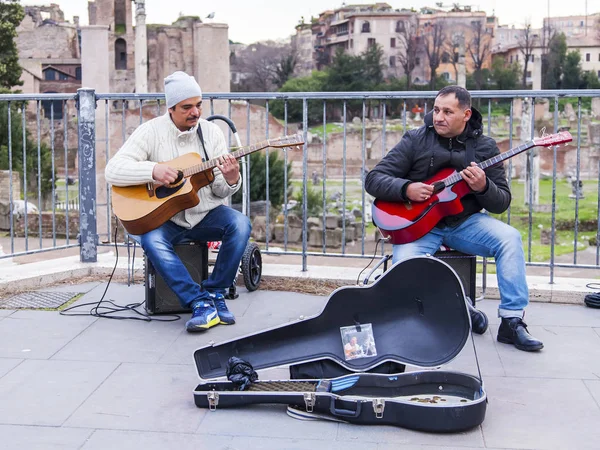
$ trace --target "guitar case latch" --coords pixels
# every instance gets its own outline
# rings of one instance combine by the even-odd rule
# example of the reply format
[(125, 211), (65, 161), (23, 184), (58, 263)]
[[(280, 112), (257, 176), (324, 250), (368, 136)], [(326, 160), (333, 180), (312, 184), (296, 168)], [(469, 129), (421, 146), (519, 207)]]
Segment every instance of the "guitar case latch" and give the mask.
[(313, 408), (315, 403), (316, 397), (317, 396), (313, 393), (304, 393), (303, 398), (304, 396), (305, 405), (307, 413), (308, 412), (313, 412)]
[(382, 419), (385, 407), (385, 400), (383, 399), (373, 399), (372, 402), (374, 412), (377, 419)]
[(209, 410), (214, 411), (215, 411), (219, 401), (219, 393), (214, 391), (213, 391), (207, 393), (207, 397), (209, 406)]

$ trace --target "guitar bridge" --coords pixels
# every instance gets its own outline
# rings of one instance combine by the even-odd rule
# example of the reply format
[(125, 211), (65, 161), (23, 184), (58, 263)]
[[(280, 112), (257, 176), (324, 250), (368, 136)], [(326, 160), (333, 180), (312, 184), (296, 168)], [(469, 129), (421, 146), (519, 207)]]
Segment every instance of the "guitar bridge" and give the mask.
[(147, 183), (146, 185), (146, 189), (149, 197), (154, 197), (155, 194), (154, 187), (153, 183)]

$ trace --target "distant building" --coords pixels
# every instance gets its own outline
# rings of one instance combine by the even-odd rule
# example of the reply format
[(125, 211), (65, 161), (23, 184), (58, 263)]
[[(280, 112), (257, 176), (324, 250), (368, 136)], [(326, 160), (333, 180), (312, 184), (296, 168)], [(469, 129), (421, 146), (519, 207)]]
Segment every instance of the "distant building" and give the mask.
[[(526, 81), (527, 87), (536, 90), (542, 89), (542, 55), (546, 54), (549, 41), (551, 35), (562, 33), (566, 35), (567, 52), (578, 51), (581, 56), (581, 71), (593, 71), (600, 77), (600, 36), (597, 31), (600, 24), (600, 12), (586, 16), (573, 16), (545, 18), (543, 29), (530, 29), (531, 52), (527, 66)], [(524, 58), (523, 49), (525, 41), (525, 29), (504, 26), (496, 27), (496, 32), (493, 47), (493, 53), (504, 58), (506, 64), (519, 63), (523, 68)]]
[[(443, 24), (444, 32), (444, 49), (437, 73), (453, 83), (457, 80), (456, 66), (453, 62), (458, 51), (458, 36), (462, 37), (465, 49), (472, 45), (475, 24), (480, 22), (484, 31), (481, 41), (483, 46), (490, 46), (496, 24), (496, 17), (487, 17), (484, 11), (471, 11), (470, 7), (460, 8), (456, 6), (449, 11), (439, 9), (425, 8), (419, 13), (413, 10), (395, 9), (386, 3), (349, 5), (322, 12), (319, 17), (310, 21), (311, 39), (308, 39), (308, 24), (302, 23), (296, 27), (296, 40), (301, 57), (299, 73), (308, 74), (313, 69), (321, 70), (329, 65), (338, 49), (353, 55), (361, 54), (373, 45), (380, 45), (383, 51), (386, 75), (400, 77), (404, 75), (399, 58), (404, 50), (400, 40), (407, 36), (417, 40), (418, 50), (415, 69), (411, 75), (417, 83), (429, 83), (430, 70), (424, 45), (431, 28), (436, 24)], [(473, 70), (473, 59), (467, 50), (464, 61), (469, 72)], [(491, 66), (491, 51), (486, 51), (483, 68)], [(416, 24), (413, 32), (406, 29), (411, 22)], [(308, 52), (309, 41), (313, 49), (312, 54)]]

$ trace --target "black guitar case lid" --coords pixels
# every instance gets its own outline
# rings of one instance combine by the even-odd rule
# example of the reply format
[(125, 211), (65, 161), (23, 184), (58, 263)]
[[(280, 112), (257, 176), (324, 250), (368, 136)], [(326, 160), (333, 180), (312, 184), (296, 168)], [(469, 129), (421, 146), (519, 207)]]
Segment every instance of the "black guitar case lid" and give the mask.
[[(209, 379), (225, 376), (227, 363), (230, 357), (235, 356), (249, 362), (256, 370), (329, 358), (354, 372), (364, 372), (385, 361), (390, 361), (424, 368), (444, 365), (457, 356), (463, 348), (470, 334), (470, 319), (462, 284), (456, 272), (445, 262), (430, 256), (417, 256), (396, 263), (371, 285), (341, 287), (332, 293), (321, 313), (278, 327), (228, 341), (199, 348), (193, 354), (199, 378)], [(345, 352), (344, 331), (368, 329), (374, 342), (377, 353), (349, 359)]]

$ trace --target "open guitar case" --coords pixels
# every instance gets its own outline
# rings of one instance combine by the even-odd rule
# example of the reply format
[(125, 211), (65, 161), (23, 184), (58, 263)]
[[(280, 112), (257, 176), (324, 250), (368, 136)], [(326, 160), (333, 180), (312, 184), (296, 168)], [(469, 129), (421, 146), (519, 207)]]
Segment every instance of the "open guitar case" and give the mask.
[[(459, 354), (471, 336), (470, 317), (462, 284), (456, 272), (445, 262), (430, 256), (418, 256), (396, 263), (370, 285), (341, 287), (332, 293), (320, 314), (233, 340), (198, 348), (193, 355), (198, 374), (202, 381), (193, 391), (196, 406), (213, 410), (257, 403), (276, 403), (290, 405), (348, 422), (360, 424), (386, 424), (424, 431), (451, 432), (469, 429), (482, 423), (486, 413), (487, 398), (477, 360), (478, 376), (442, 369)], [(214, 380), (225, 375), (230, 357), (237, 357), (251, 364), (255, 370), (331, 359), (353, 373), (330, 379), (255, 381), (241, 392), (237, 383)], [(413, 366), (419, 370), (390, 375), (363, 373), (387, 361)], [(351, 351), (353, 345), (359, 345), (360, 351)]]

